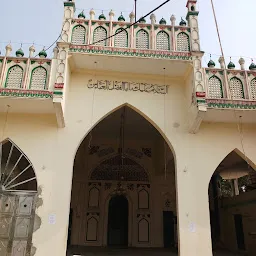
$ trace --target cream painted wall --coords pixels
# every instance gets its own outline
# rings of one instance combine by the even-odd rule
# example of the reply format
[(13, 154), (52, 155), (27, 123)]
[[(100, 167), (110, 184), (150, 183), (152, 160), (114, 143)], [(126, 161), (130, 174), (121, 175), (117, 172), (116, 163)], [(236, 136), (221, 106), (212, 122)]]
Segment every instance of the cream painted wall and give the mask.
[[(67, 232), (73, 164), (75, 153), (84, 137), (97, 122), (123, 104), (128, 104), (133, 108), (137, 110), (157, 128), (166, 138), (176, 157), (176, 168), (180, 247), (179, 256), (208, 256), (212, 255), (211, 245), (208, 200), (208, 184), (211, 176), (218, 165), (227, 154), (236, 148), (242, 151), (236, 124), (203, 124), (197, 134), (193, 135), (188, 133), (187, 122), (188, 118), (184, 85), (183, 81), (168, 82), (170, 86), (168, 93), (165, 97), (166, 115), (164, 119), (164, 96), (146, 93), (115, 91), (103, 91), (88, 89), (86, 85), (91, 76), (81, 73), (72, 73), (66, 103), (65, 115), (66, 119), (66, 127), (62, 129), (57, 128), (52, 118), (48, 116), (9, 115), (8, 120), (3, 138), (10, 137), (27, 155), (35, 167), (38, 183), (42, 188), (43, 206), (36, 211), (42, 219), (41, 228), (34, 234), (33, 241), (34, 245), (37, 249), (37, 256), (53, 255), (58, 256), (64, 256), (66, 249)], [(256, 132), (255, 127), (244, 127), (244, 148), (249, 159), (256, 163)], [(56, 214), (56, 225), (49, 225), (48, 220), (49, 214)], [(0, 130), (4, 130), (5, 116), (0, 116)], [(188, 228), (192, 222), (195, 228), (194, 233)], [(139, 77), (133, 76), (133, 80), (137, 81)], [(179, 127), (172, 125), (179, 122)], [(104, 80), (108, 77), (106, 73)]]

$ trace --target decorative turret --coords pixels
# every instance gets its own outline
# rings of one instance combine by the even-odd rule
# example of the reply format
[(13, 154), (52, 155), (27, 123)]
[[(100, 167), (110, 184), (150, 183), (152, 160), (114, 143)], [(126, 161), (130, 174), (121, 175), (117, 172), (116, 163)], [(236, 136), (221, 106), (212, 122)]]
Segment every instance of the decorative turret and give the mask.
[(159, 22), (159, 24), (164, 25), (168, 24), (167, 23), (165, 19), (163, 17)]
[(186, 26), (188, 24), (186, 22), (182, 17), (181, 20), (179, 24), (181, 26)]
[(103, 12), (102, 13), (98, 18), (100, 20), (106, 20), (106, 18)]
[(256, 71), (256, 65), (253, 61), (252, 59), (252, 62), (250, 66), (249, 67), (250, 70), (252, 71)]
[(131, 24), (132, 23), (136, 22), (135, 21), (135, 15), (133, 11), (132, 11), (129, 16)]
[(29, 46), (29, 56), (30, 58), (33, 57), (33, 56), (35, 52), (35, 48), (33, 44), (30, 48)]
[(242, 58), (239, 59), (239, 65), (240, 63), (241, 70), (245, 70), (245, 60)]
[(143, 17), (139, 19), (139, 23), (146, 23), (146, 19)]
[(125, 19), (122, 14), (121, 12), (121, 14), (118, 18), (118, 21), (125, 21)]
[(153, 24), (153, 26), (156, 22), (156, 17), (154, 13), (153, 12), (150, 16), (151, 24)]
[(230, 58), (230, 61), (227, 67), (229, 68), (227, 69), (235, 69), (235, 65), (231, 60)]
[(47, 56), (47, 54), (44, 48), (43, 50), (39, 52), (39, 57), (42, 58), (46, 58)]
[(220, 67), (223, 69), (225, 69), (225, 65), (224, 58), (222, 55), (219, 59)]
[(90, 15), (90, 19), (93, 20), (94, 20), (95, 16), (95, 12), (92, 8), (89, 13)]
[(176, 26), (175, 25), (176, 18), (173, 14), (170, 19), (171, 21), (172, 26)]
[(210, 61), (208, 63), (208, 67), (210, 68), (214, 68), (215, 67), (215, 63), (211, 58)]
[(84, 12), (83, 10), (80, 14), (79, 12), (78, 18), (81, 19), (85, 19), (86, 17), (84, 13)]
[(6, 56), (9, 56), (12, 51), (12, 47), (11, 44), (9, 44), (5, 47), (6, 51)]
[(23, 57), (24, 55), (24, 53), (22, 49), (21, 48), (17, 50), (16, 53), (16, 57)]
[(109, 13), (109, 20), (112, 21), (115, 15), (114, 11), (111, 9)]

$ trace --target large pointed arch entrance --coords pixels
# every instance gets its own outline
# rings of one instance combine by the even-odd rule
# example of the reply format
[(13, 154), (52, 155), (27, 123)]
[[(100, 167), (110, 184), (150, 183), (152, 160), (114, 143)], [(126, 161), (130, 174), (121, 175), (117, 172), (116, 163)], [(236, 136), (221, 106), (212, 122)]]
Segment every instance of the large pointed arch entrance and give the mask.
[(83, 141), (80, 146), (75, 156), (72, 189), (68, 246), (68, 252), (80, 254), (94, 249), (113, 246), (124, 247), (168, 248), (175, 251), (178, 243), (177, 232), (175, 161), (174, 155), (162, 136), (154, 126), (141, 115), (128, 106), (123, 106), (108, 116), (95, 126)]
[(219, 165), (212, 176), (209, 185), (209, 202), (211, 229), (212, 244), (214, 256), (223, 253), (227, 255), (255, 255), (256, 251), (255, 241), (254, 243), (256, 222), (254, 218), (256, 210), (256, 173), (253, 167), (253, 165), (237, 148), (227, 155)]
[(35, 212), (35, 200), (37, 193), (37, 182), (33, 166), (26, 156), (11, 140), (8, 139), (0, 143), (0, 256), (15, 255), (32, 255), (32, 236), (34, 228)]

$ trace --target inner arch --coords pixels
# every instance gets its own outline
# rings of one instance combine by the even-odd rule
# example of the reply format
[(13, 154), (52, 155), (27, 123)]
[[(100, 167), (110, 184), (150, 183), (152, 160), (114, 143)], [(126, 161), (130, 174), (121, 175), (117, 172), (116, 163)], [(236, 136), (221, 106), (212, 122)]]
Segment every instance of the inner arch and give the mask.
[[(74, 163), (69, 232), (68, 247), (71, 253), (77, 253), (72, 245), (91, 246), (108, 246), (109, 219), (115, 220), (109, 216), (113, 213), (109, 209), (109, 199), (118, 196), (129, 198), (128, 229), (114, 230), (111, 237), (116, 239), (113, 243), (118, 245), (118, 237), (128, 237), (127, 245), (131, 247), (141, 247), (141, 243), (147, 247), (167, 247), (178, 248), (177, 230), (175, 162), (174, 154), (159, 131), (153, 126), (147, 117), (125, 104), (106, 116), (94, 127), (84, 139), (77, 150)], [(155, 229), (159, 232), (151, 233), (150, 231)], [(127, 230), (128, 234), (123, 234), (124, 230)], [(137, 241), (132, 238), (139, 237)], [(116, 226), (122, 228), (121, 224)]]

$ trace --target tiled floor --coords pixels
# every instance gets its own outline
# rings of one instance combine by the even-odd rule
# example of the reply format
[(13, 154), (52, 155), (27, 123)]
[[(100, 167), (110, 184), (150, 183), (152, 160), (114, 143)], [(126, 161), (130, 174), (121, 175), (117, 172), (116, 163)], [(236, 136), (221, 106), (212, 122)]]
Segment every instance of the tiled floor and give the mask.
[[(172, 250), (164, 249), (155, 249), (151, 248), (147, 249), (145, 248), (141, 249), (137, 248), (128, 248), (120, 249), (111, 248), (113, 249), (108, 248), (104, 248), (82, 247), (74, 247), (73, 249), (72, 247), (72, 252), (67, 253), (67, 256), (79, 255), (84, 256), (176, 256), (179, 254), (178, 253)], [(243, 256), (240, 254), (236, 254), (223, 251), (217, 251), (213, 253), (213, 256)]]

